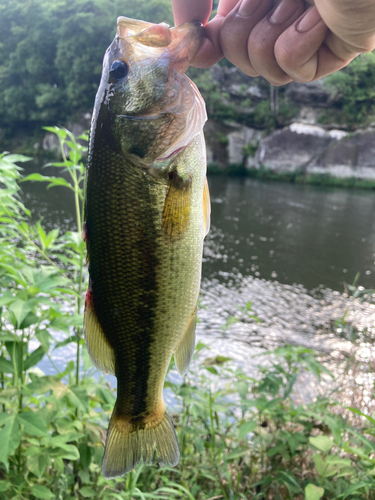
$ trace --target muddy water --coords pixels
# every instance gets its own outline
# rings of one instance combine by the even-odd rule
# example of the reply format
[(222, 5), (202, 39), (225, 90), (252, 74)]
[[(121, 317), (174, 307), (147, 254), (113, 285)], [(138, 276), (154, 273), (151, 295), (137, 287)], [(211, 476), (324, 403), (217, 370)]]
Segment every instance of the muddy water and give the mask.
[[(211, 349), (210, 355), (223, 354), (232, 358), (249, 373), (253, 373), (259, 361), (254, 355), (283, 344), (302, 345), (319, 351), (340, 377), (346, 360), (355, 358), (362, 367), (360, 375), (350, 375), (356, 384), (372, 384), (372, 377), (368, 369), (373, 357), (373, 338), (375, 334), (375, 306), (370, 295), (366, 300), (349, 298), (345, 283), (351, 283), (358, 271), (360, 275), (359, 283), (367, 288), (375, 288), (375, 194), (371, 192), (276, 183), (265, 183), (241, 178), (211, 177), (209, 181), (212, 205), (212, 220), (211, 231), (205, 242), (201, 305), (197, 331), (198, 339), (209, 345)], [(42, 217), (44, 225), (49, 228), (59, 226), (66, 230), (74, 225), (74, 212), (73, 199), (65, 189), (56, 188), (46, 191), (42, 184), (25, 183), (23, 187), (27, 206), (32, 210), (34, 219)], [(73, 347), (62, 352), (56, 352), (55, 363), (65, 367), (67, 357), (74, 359)], [(337, 322), (345, 313), (346, 326), (342, 328)], [(247, 311), (246, 306), (251, 301), (251, 312)]]

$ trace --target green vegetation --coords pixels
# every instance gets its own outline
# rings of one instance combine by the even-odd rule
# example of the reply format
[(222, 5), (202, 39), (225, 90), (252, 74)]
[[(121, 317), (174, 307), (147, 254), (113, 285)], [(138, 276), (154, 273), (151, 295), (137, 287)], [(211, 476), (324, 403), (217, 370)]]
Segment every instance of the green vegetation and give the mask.
[(330, 116), (326, 115), (322, 117), (322, 121), (336, 121), (341, 124), (353, 127), (358, 126), (365, 127), (375, 120), (375, 53), (369, 53), (361, 55), (353, 60), (348, 67), (343, 70), (328, 76), (325, 80), (325, 84), (331, 91), (336, 100), (336, 111), (333, 115), (330, 110)]
[[(70, 153), (56, 166), (65, 172), (62, 177), (45, 177), (35, 173), (25, 179), (16, 163), (28, 160), (20, 155), (2, 154), (0, 158), (0, 382), (0, 500), (51, 499), (72, 500), (76, 498), (121, 499), (240, 499), (375, 500), (375, 419), (357, 408), (344, 408), (330, 397), (307, 403), (299, 402), (293, 389), (301, 373), (318, 379), (331, 376), (312, 351), (301, 347), (282, 347), (269, 354), (273, 362), (260, 368), (257, 378), (251, 378), (240, 369), (231, 367), (230, 359), (221, 357), (203, 359), (206, 346), (198, 344), (195, 367), (181, 383), (165, 383), (176, 399), (175, 422), (181, 450), (180, 464), (174, 469), (140, 466), (125, 477), (108, 481), (101, 476), (100, 468), (105, 432), (115, 399), (113, 392), (104, 378), (97, 375), (89, 360), (82, 337), (82, 299), (86, 281), (83, 265), (85, 250), (81, 235), (84, 168), (80, 159), (84, 149), (69, 132), (55, 128), (62, 148), (67, 145)], [(57, 228), (47, 233), (40, 224), (32, 225), (19, 194), (18, 182), (25, 181), (48, 182), (49, 187), (64, 187), (73, 191), (76, 199), (77, 230), (61, 234)], [(37, 366), (43, 359), (52, 362), (51, 353), (68, 345), (75, 346), (74, 361), (69, 359), (63, 371), (54, 366), (52, 375), (46, 375)], [(254, 317), (249, 303), (237, 312), (240, 317)], [(222, 327), (226, 329), (239, 319), (236, 315)]]
[(128, 0), (76, 0), (51, 2), (47, 0), (3, 0), (0, 5), (0, 125), (4, 134), (11, 136), (16, 130), (40, 128), (42, 124), (52, 125), (56, 123), (63, 123), (77, 113), (91, 111), (100, 78), (103, 55), (115, 33), (115, 20), (119, 15), (158, 22), (172, 22), (171, 6), (169, 0), (142, 0), (135, 2)]

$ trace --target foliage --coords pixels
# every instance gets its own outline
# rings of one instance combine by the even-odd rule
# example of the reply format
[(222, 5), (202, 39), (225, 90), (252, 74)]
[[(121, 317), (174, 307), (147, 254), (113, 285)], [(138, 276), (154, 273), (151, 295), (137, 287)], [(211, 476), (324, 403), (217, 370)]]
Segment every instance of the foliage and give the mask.
[[(100, 79), (103, 55), (115, 34), (115, 19), (120, 15), (155, 22), (173, 22), (170, 0), (142, 0), (135, 2), (128, 0), (78, 0), (51, 2), (44, 0), (35, 0), (28, 2), (21, 0), (4, 0), (0, 5), (0, 125), (4, 137), (14, 136), (14, 131), (37, 129), (43, 124), (51, 125), (57, 123), (62, 124), (77, 118), (79, 114), (91, 111)], [(229, 93), (223, 92), (218, 81), (214, 79), (209, 69), (205, 70), (190, 68), (189, 73), (199, 88), (206, 102), (209, 118), (219, 121), (233, 121), (270, 130), (287, 120), (295, 113), (291, 106), (284, 103), (282, 89), (279, 117), (275, 117), (270, 108), (269, 99), (254, 105), (248, 97), (234, 99)], [(269, 84), (263, 78), (256, 78), (253, 83), (268, 91)], [(219, 64), (223, 66), (233, 66), (223, 59)]]
[[(210, 498), (267, 500), (276, 498), (338, 500), (375, 499), (374, 451), (375, 419), (355, 408), (342, 408), (330, 399), (320, 398), (307, 404), (298, 400), (295, 388), (301, 374), (318, 378), (331, 376), (313, 352), (302, 347), (283, 347), (267, 354), (268, 364), (263, 363), (256, 378), (246, 375), (241, 369), (231, 367), (230, 359), (218, 356), (204, 359), (206, 345), (197, 345), (194, 370), (179, 383), (168, 380), (165, 386), (175, 397), (175, 421), (181, 452), (180, 464), (175, 469), (141, 465), (123, 478), (107, 481), (101, 475), (100, 466), (106, 429), (115, 398), (105, 379), (95, 376), (81, 338), (81, 299), (84, 281), (82, 268), (84, 245), (78, 231), (60, 235), (57, 229), (46, 233), (40, 224), (32, 226), (19, 195), (18, 181), (24, 180), (15, 162), (26, 161), (26, 157), (4, 154), (0, 158), (0, 394), (0, 500), (93, 498), (104, 499), (176, 499), (206, 500)], [(83, 189), (82, 148), (68, 131), (55, 128), (63, 150), (68, 145), (69, 155), (54, 166), (63, 170), (60, 177), (43, 177), (39, 174), (30, 174), (28, 181), (46, 181), (50, 187), (61, 186), (74, 190), (77, 204), (77, 227), (81, 228)], [(76, 361), (68, 361), (65, 369), (46, 376), (36, 365), (55, 350), (65, 347), (69, 342), (76, 345)], [(250, 301), (223, 328), (228, 328), (237, 319), (253, 317)], [(65, 333), (65, 340), (57, 342), (57, 332)]]
[[(336, 119), (342, 123), (346, 123), (352, 126), (355, 125), (365, 126), (375, 119), (375, 53), (368, 53), (360, 55), (356, 58), (343, 70), (328, 76), (325, 80), (325, 84), (331, 91), (336, 101), (338, 111)], [(332, 115), (329, 120), (332, 121)]]
[(100, 78), (103, 55), (115, 33), (115, 19), (120, 15), (156, 22), (172, 22), (171, 6), (169, 0), (142, 0), (135, 2), (128, 0), (78, 0), (51, 2), (47, 0), (35, 0), (27, 2), (23, 0), (3, 0), (0, 5), (0, 125), (9, 133), (25, 122), (34, 125), (41, 123), (51, 124), (64, 122), (78, 112), (86, 112), (92, 108)]

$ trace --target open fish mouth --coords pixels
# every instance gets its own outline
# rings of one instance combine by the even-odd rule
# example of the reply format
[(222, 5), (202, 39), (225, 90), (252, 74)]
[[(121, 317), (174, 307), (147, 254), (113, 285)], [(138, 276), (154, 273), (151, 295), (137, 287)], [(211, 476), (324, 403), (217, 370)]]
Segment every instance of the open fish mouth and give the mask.
[(203, 25), (197, 21), (188, 22), (178, 27), (171, 28), (165, 23), (156, 24), (130, 19), (122, 16), (117, 19), (117, 35), (121, 38), (126, 38), (128, 43), (142, 44), (143, 47), (147, 46), (151, 49), (158, 49), (167, 47), (173, 59), (175, 68), (179, 73), (183, 73), (188, 69), (191, 60), (194, 56), (197, 50), (203, 34)]

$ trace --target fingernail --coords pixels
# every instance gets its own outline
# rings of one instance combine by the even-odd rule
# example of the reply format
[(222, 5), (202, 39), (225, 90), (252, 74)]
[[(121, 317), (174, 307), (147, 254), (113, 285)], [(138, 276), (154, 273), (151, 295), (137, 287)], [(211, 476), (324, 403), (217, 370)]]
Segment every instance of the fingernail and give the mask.
[(296, 11), (297, 3), (293, 0), (282, 0), (275, 9), (270, 18), (270, 22), (276, 24), (282, 24), (288, 20)]
[(300, 20), (296, 26), (296, 30), (302, 33), (310, 30), (318, 24), (322, 19), (316, 7), (314, 6), (309, 8)]
[(261, 4), (263, 0), (242, 0), (238, 10), (238, 13), (240, 16), (247, 17), (251, 16), (258, 8)]

